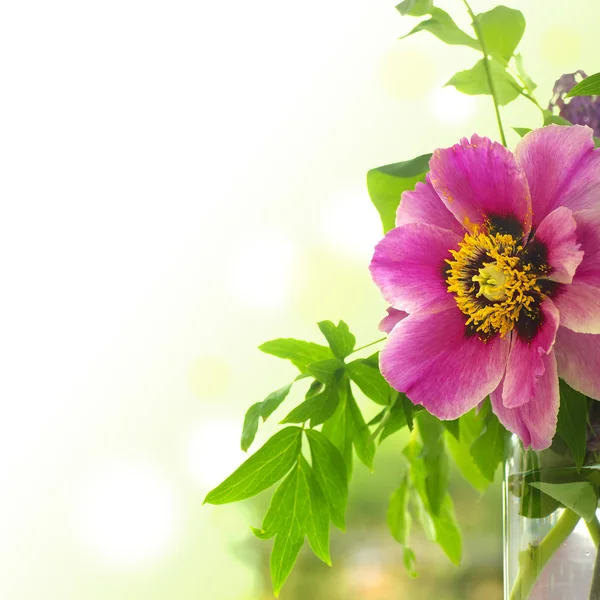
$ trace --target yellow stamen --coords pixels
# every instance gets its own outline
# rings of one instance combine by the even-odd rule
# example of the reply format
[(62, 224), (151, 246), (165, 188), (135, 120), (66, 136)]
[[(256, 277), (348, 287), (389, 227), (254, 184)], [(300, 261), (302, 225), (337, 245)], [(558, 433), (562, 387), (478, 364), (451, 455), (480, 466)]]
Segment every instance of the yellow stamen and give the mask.
[(449, 266), (447, 281), (448, 291), (454, 293), (457, 305), (462, 312), (468, 316), (467, 324), (472, 324), (476, 331), (486, 334), (499, 333), (502, 338), (513, 329), (522, 310), (530, 311), (536, 308), (532, 305), (540, 293), (535, 274), (531, 273), (531, 265), (522, 263), (519, 255), (523, 249), (511, 235), (503, 234), (491, 234), (475, 232), (466, 234), (457, 251), (450, 251), (454, 259), (446, 261)]

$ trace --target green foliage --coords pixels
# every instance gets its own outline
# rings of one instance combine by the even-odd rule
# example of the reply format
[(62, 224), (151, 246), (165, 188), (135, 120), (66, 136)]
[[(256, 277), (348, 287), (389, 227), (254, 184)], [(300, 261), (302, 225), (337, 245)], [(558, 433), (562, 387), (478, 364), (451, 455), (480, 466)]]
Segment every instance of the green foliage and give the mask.
[(348, 326), (345, 322), (340, 320), (336, 327), (332, 321), (323, 321), (318, 323), (319, 328), (327, 340), (330, 347), (333, 353), (338, 359), (343, 360), (354, 351), (356, 340), (355, 336), (350, 332)]
[(306, 373), (308, 365), (315, 362), (333, 358), (330, 348), (312, 342), (308, 342), (289, 338), (281, 338), (264, 343), (258, 347), (263, 352), (281, 358), (290, 360), (302, 373)]
[(414, 407), (405, 394), (397, 393), (395, 401), (389, 410), (389, 415), (384, 425), (379, 438), (379, 444), (388, 437), (406, 426), (412, 431), (413, 427), (413, 415), (416, 411), (421, 409), (421, 407)]
[(475, 23), (485, 43), (486, 50), (493, 56), (506, 62), (510, 60), (523, 35), (525, 28), (525, 19), (523, 15), (520, 11), (508, 8), (504, 6), (498, 6), (487, 12), (476, 15)]
[(591, 96), (600, 95), (600, 73), (596, 73), (586, 78), (573, 87), (566, 96), (567, 98), (577, 96)]
[(558, 416), (557, 432), (567, 445), (573, 457), (577, 469), (580, 470), (584, 463), (586, 452), (588, 405), (586, 397), (582, 394), (574, 390), (563, 381), (561, 379), (560, 384), (560, 406)]
[(458, 27), (449, 14), (441, 9), (435, 7), (430, 10), (431, 17), (421, 22), (416, 26), (406, 35), (402, 39), (421, 31), (427, 31), (431, 33), (447, 44), (452, 45), (461, 45), (470, 47), (477, 50), (481, 49), (479, 42), (470, 36)]
[[(482, 58), (470, 69), (456, 73), (446, 84), (454, 86), (458, 90), (469, 95), (473, 95), (492, 94), (485, 66), (485, 62)], [(505, 105), (516, 99), (521, 94), (521, 89), (516, 81), (505, 69), (500, 63), (493, 59), (489, 59), (488, 63), (493, 78), (496, 95), (499, 105)]]
[(382, 376), (377, 365), (373, 365), (372, 362), (363, 359), (359, 359), (352, 362), (347, 365), (347, 372), (352, 381), (359, 387), (363, 394), (375, 402), (382, 405), (389, 405), (394, 391), (392, 389)]
[(251, 456), (229, 477), (206, 496), (205, 503), (216, 504), (223, 504), (238, 501), (249, 498), (270, 487), (284, 476), (290, 469), (300, 454), (301, 446), (301, 429), (297, 427), (289, 427), (280, 431), (267, 441), (256, 453)]
[(523, 137), (533, 129), (530, 128), (525, 128), (517, 127), (513, 127), (513, 130), (521, 137)]
[(373, 461), (376, 449), (374, 441), (357, 404), (348, 385), (347, 400), (347, 409), (348, 415), (347, 419), (350, 424), (355, 451), (359, 459), (365, 466), (371, 470), (373, 469)]
[(394, 228), (396, 213), (403, 192), (413, 190), (417, 183), (425, 180), (425, 176), (429, 169), (429, 161), (432, 154), (425, 154), (404, 162), (387, 165), (370, 170), (367, 174), (367, 186), (369, 195), (381, 218), (384, 233)]
[(339, 401), (339, 383), (333, 379), (321, 392), (314, 394), (308, 393), (305, 401), (291, 411), (281, 422), (282, 424), (291, 423), (304, 423), (310, 420), (310, 428), (315, 427), (322, 424), (334, 414), (337, 408)]
[(528, 92), (531, 93), (537, 88), (537, 86), (530, 76), (529, 76), (524, 67), (524, 62), (523, 58), (521, 54), (516, 54), (514, 58), (515, 58), (515, 64), (519, 75), (522, 80), (523, 81)]
[(491, 404), (488, 399), (484, 404), (479, 416), (483, 423), (483, 428), (481, 433), (471, 446), (471, 455), (480, 471), (490, 482), (493, 482), (495, 474), (504, 457), (504, 452), (506, 431), (492, 411)]
[(345, 514), (348, 498), (348, 479), (344, 460), (338, 449), (321, 433), (315, 430), (307, 430), (306, 434), (309, 443), (313, 470), (317, 480), (323, 491), (328, 504), (333, 524), (341, 530), (345, 530)]
[(328, 383), (332, 381), (338, 372), (343, 371), (344, 367), (343, 362), (336, 358), (334, 359), (328, 359), (309, 364), (306, 368), (307, 373), (313, 376), (314, 378), (322, 383)]
[(267, 419), (279, 406), (286, 398), (293, 384), (289, 384), (270, 394), (261, 402), (256, 403), (249, 408), (245, 416), (241, 440), (241, 448), (246, 452), (254, 440), (258, 429), (259, 420), (262, 416), (263, 421)]
[(553, 498), (565, 507), (570, 509), (587, 521), (591, 521), (594, 517), (598, 502), (598, 497), (592, 484), (584, 481), (579, 481), (567, 483), (555, 484), (547, 482), (534, 482), (530, 483), (531, 486), (538, 489), (547, 495)]
[(431, 14), (433, 7), (433, 0), (405, 0), (395, 7), (402, 15), (419, 16), (423, 16), (427, 14)]

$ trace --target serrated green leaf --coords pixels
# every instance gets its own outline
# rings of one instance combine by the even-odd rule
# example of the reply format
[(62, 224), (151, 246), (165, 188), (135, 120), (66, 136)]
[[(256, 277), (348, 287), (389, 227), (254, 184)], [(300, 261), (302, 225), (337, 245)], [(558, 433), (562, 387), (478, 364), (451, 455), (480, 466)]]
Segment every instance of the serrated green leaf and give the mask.
[(559, 484), (555, 484), (546, 482), (531, 482), (531, 486), (540, 490), (577, 514), (587, 521), (591, 521), (594, 517), (598, 503), (598, 499), (596, 493), (592, 484), (588, 482), (575, 482)]
[(343, 362), (336, 358), (332, 358), (312, 363), (307, 366), (307, 372), (322, 383), (328, 383), (332, 381), (338, 372), (342, 371), (344, 368)]
[(371, 437), (370, 431), (365, 422), (361, 412), (349, 388), (348, 383), (347, 396), (347, 408), (349, 416), (352, 420), (353, 442), (356, 453), (360, 461), (371, 470), (373, 469), (373, 461), (375, 453), (375, 445), (374, 441)]
[[(445, 85), (451, 85), (461, 92), (470, 95), (491, 95), (491, 91), (488, 79), (484, 60), (481, 59), (470, 69), (456, 73)], [(495, 60), (489, 60), (490, 71), (494, 82), (494, 86), (499, 105), (505, 105), (516, 99), (520, 94), (520, 87), (511, 75)]]
[(246, 413), (244, 421), (241, 439), (241, 447), (246, 452), (254, 440), (257, 432), (260, 417), (265, 420), (273, 413), (286, 398), (293, 384), (289, 384), (271, 393), (261, 402), (253, 404)]
[(335, 413), (339, 401), (338, 384), (333, 380), (323, 391), (311, 396), (290, 412), (281, 422), (282, 424), (289, 423), (306, 423), (310, 418), (310, 426), (315, 427), (323, 423)]
[(329, 348), (315, 343), (291, 338), (280, 338), (263, 343), (258, 347), (261, 351), (279, 358), (290, 360), (302, 373), (306, 373), (308, 365), (315, 362), (333, 358), (333, 354)]
[(367, 174), (367, 186), (369, 195), (380, 216), (384, 233), (394, 228), (396, 215), (402, 193), (414, 189), (417, 183), (425, 180), (425, 176), (429, 169), (429, 161), (432, 154), (425, 154), (404, 162), (387, 165), (369, 170)]
[(471, 446), (470, 453), (480, 471), (490, 482), (494, 482), (494, 477), (498, 467), (503, 462), (504, 456), (504, 448), (506, 431), (492, 411), (488, 399), (484, 404), (480, 412), (479, 417), (482, 421), (484, 425), (481, 435), (475, 440)]
[(584, 79), (573, 87), (566, 96), (566, 98), (577, 96), (589, 96), (600, 95), (600, 73), (596, 73)]
[(380, 405), (389, 405), (393, 391), (381, 374), (378, 366), (374, 367), (371, 363), (362, 359), (358, 359), (348, 364), (346, 367), (347, 372), (351, 380), (357, 385), (364, 395)]
[(513, 126), (513, 130), (521, 137), (523, 137), (532, 130), (530, 128), (514, 127)]
[(406, 547), (408, 543), (411, 521), (410, 515), (408, 509), (409, 494), (410, 488), (409, 479), (406, 474), (402, 480), (399, 487), (392, 495), (389, 502), (387, 514), (387, 521), (389, 529), (392, 535), (397, 542)]
[(525, 18), (521, 12), (504, 6), (498, 6), (489, 11), (475, 16), (475, 22), (485, 43), (486, 48), (489, 54), (499, 57), (507, 61), (511, 58), (522, 37), (525, 30)]
[(395, 7), (399, 11), (401, 15), (418, 16), (423, 16), (427, 14), (430, 14), (433, 8), (433, 0), (405, 0)]
[(458, 27), (449, 14), (441, 9), (435, 7), (430, 11), (431, 17), (421, 22), (406, 35), (401, 38), (402, 39), (421, 31), (428, 31), (447, 44), (454, 45), (464, 45), (479, 50), (481, 49), (479, 42), (470, 36)]
[(350, 331), (348, 326), (344, 321), (340, 320), (337, 326), (331, 321), (322, 321), (317, 324), (319, 328), (327, 340), (330, 347), (333, 353), (338, 359), (343, 360), (353, 352), (356, 342), (356, 338)]
[(315, 555), (331, 567), (331, 560), (329, 546), (329, 517), (330, 517), (327, 500), (308, 462), (302, 457), (300, 461), (300, 468), (306, 484), (308, 492), (308, 504), (306, 512), (304, 516), (304, 528), (311, 547)]
[(301, 451), (301, 429), (297, 427), (288, 427), (278, 432), (272, 437), (256, 452), (251, 456), (230, 476), (206, 496), (204, 502), (212, 504), (222, 504), (239, 501), (253, 496), (270, 487), (284, 476), (291, 468)]
[(313, 471), (318, 482), (326, 497), (333, 524), (344, 532), (345, 529), (345, 514), (348, 498), (348, 476), (344, 459), (336, 446), (326, 437), (321, 433), (315, 430), (305, 430), (309, 442)]
[(573, 457), (577, 469), (580, 470), (584, 463), (586, 452), (587, 426), (588, 408), (586, 397), (569, 386), (562, 380), (560, 380), (560, 404), (558, 416), (557, 432), (567, 445)]

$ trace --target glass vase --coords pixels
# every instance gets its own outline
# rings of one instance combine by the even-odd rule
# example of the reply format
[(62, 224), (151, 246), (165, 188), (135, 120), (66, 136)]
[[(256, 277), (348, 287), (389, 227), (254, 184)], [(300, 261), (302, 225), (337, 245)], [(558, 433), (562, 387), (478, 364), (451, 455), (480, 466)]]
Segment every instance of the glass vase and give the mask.
[(594, 443), (587, 442), (584, 465), (579, 469), (575, 465), (570, 451), (558, 436), (550, 449), (539, 452), (526, 451), (518, 438), (513, 435), (507, 445), (504, 484), (504, 600), (600, 600), (600, 561), (597, 548), (600, 543), (600, 530), (597, 495), (600, 478), (599, 456), (594, 446), (599, 438), (595, 438)]

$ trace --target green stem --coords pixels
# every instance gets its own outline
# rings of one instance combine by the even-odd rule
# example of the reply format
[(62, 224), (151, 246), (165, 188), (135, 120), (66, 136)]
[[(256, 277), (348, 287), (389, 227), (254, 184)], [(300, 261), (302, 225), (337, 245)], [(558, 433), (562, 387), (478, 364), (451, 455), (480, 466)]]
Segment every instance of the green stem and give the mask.
[(485, 42), (475, 15), (472, 10), (467, 0), (463, 0), (467, 10), (472, 20), (472, 24), (477, 38), (480, 43), (483, 54), (484, 67), (488, 81), (488, 83), (492, 97), (501, 140), (503, 145), (507, 147), (507, 144), (499, 109), (499, 105), (495, 86), (491, 72), (489, 61), (489, 56)]
[(351, 354), (353, 354), (359, 351), (376, 344), (385, 341), (387, 338), (387, 336), (360, 347), (353, 350)]
[(573, 532), (580, 518), (577, 514), (566, 508), (558, 521), (538, 546), (533, 546), (522, 552), (519, 558), (520, 570), (508, 600), (526, 600), (529, 596), (538, 577), (549, 560)]
[(600, 523), (595, 515), (592, 521), (586, 522), (586, 525), (590, 534), (590, 536), (596, 548), (600, 548)]

